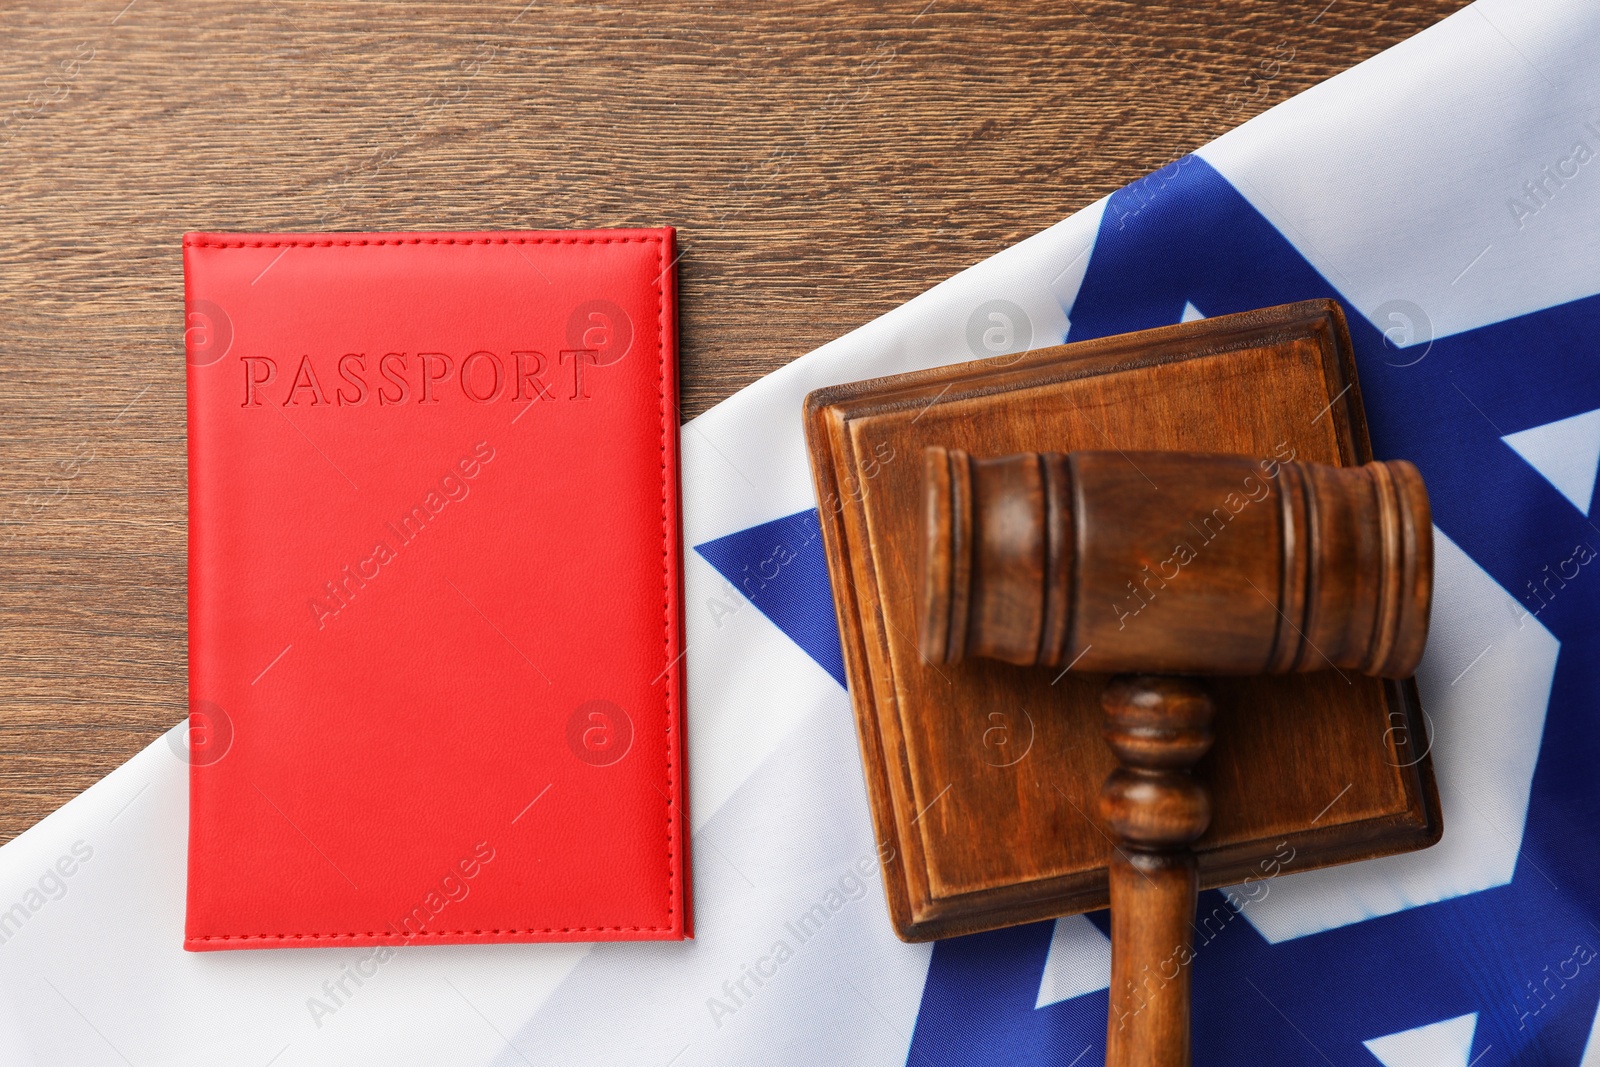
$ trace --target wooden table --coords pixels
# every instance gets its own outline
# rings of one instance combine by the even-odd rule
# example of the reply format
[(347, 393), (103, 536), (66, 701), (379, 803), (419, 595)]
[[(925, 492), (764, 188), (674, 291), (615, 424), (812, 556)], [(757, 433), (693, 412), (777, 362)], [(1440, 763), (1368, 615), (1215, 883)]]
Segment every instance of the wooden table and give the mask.
[(840, 0), (783, 3), (780, 15), (712, 3), (544, 4), (181, 4), (168, 0), (55, 0), (0, 12), (0, 146), (0, 835), (8, 840), (135, 753), (186, 714), (184, 377), (180, 235), (188, 230), (479, 229), (675, 224), (681, 229), (683, 416), (692, 417), (754, 379), (1455, 10), (1462, 0), (1227, 0), (1220, 2), (914, 0), (869, 11)]

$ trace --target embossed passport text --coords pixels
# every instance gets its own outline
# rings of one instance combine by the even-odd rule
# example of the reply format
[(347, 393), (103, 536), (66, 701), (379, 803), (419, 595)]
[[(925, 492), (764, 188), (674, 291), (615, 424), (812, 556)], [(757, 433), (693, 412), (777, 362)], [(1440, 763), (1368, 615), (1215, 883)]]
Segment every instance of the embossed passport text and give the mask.
[(680, 938), (691, 936), (682, 700), (675, 258), (672, 230), (565, 232), (272, 235), (190, 234), (184, 241), (188, 377), (190, 721), (182, 753), (191, 766), (186, 949)]

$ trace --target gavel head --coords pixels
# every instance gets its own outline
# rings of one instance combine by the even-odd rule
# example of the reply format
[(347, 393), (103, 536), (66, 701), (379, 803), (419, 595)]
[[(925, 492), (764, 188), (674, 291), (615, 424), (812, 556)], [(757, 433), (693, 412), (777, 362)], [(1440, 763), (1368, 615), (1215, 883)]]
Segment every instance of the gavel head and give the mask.
[(920, 648), (931, 662), (954, 662), (969, 656), (1090, 671), (1214, 674), (1256, 674), (1336, 668), (1396, 679), (1413, 674), (1425, 646), (1432, 589), (1432, 516), (1420, 473), (1405, 460), (1339, 467), (1285, 460), (1172, 452), (1022, 453), (988, 460), (934, 446), (925, 452), (923, 569)]

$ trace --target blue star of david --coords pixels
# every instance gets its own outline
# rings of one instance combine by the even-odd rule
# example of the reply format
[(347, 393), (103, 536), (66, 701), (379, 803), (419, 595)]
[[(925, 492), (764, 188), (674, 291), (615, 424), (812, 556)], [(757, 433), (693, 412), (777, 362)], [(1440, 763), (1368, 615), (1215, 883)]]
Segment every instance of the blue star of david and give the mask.
[[(1514, 880), (1506, 885), (1271, 945), (1247, 922), (1230, 923), (1195, 961), (1194, 1060), (1201, 1067), (1247, 1063), (1373, 1067), (1379, 1060), (1362, 1042), (1477, 1013), (1470, 1058), (1474, 1064), (1578, 1065), (1600, 1000), (1600, 967), (1588, 967), (1556, 988), (1544, 981), (1580, 944), (1600, 948), (1600, 583), (1551, 600), (1537, 618), (1561, 642)], [(1591, 297), (1431, 342), (1431, 349), (1400, 348), (1345, 302), (1375, 454), (1415, 461), (1428, 483), (1436, 524), (1503, 588), (1518, 597), (1544, 565), (1567, 559), (1579, 542), (1600, 547), (1600, 529), (1501, 438), (1600, 407), (1600, 297)], [(1123, 190), (1110, 201), (1071, 318), (1071, 341), (1175, 323), (1193, 306), (1212, 316), (1309, 298), (1343, 298), (1279, 232), (1203, 160), (1191, 156), (1155, 198)], [(1107, 996), (1104, 990), (1035, 1008), (1053, 927), (1042, 923), (942, 942), (933, 952), (907, 1062), (933, 1067), (973, 1064), (1065, 1064), (1085, 1049), (1077, 1067), (1102, 1063)], [(843, 667), (814, 512), (803, 512), (697, 546), (698, 552), (843, 685)], [(760, 568), (776, 543), (807, 546), (770, 579)], [(1207, 893), (1200, 911), (1227, 906), (1220, 894)], [(1532, 986), (1556, 992), (1532, 1000)]]

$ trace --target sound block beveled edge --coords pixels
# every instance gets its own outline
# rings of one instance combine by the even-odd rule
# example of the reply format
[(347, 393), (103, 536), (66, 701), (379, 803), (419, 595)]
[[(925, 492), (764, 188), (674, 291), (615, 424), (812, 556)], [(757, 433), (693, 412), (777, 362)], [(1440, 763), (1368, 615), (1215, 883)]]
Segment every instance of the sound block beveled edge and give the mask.
[[(885, 748), (875, 693), (894, 689), (875, 677), (861, 621), (864, 614), (883, 610), (872, 582), (840, 581), (840, 573), (860, 575), (845, 560), (851, 519), (859, 520), (860, 501), (840, 492), (844, 428), (854, 413), (910, 403), (936, 402), (947, 393), (1003, 392), (1045, 367), (1062, 377), (1087, 376), (1185, 360), (1254, 343), (1278, 330), (1314, 333), (1322, 345), (1329, 378), (1348, 383), (1328, 405), (1341, 425), (1341, 447), (1350, 462), (1368, 462), (1371, 453), (1348, 336), (1340, 309), (1331, 300), (1306, 302), (1037, 350), (1022, 355), (976, 361), (830, 387), (813, 392), (805, 401), (804, 422), (837, 616), (892, 922), (900, 939), (916, 942), (966, 934), (1104, 908), (1109, 894), (1105, 872), (1010, 884), (959, 896), (933, 897), (908, 865), (919, 861), (896, 844), (905, 841), (888, 778), (897, 769)], [(1416, 771), (1415, 805), (1403, 820), (1370, 820), (1359, 829), (1306, 826), (1287, 837), (1296, 852), (1295, 872), (1427, 847), (1438, 840), (1444, 828), (1428, 745), (1419, 753), (1414, 738), (1427, 736), (1415, 682), (1385, 682), (1390, 717), (1403, 717), (1395, 744), (1398, 755)], [(1258, 848), (1199, 853), (1202, 889), (1236, 885), (1255, 873), (1276, 842)]]

